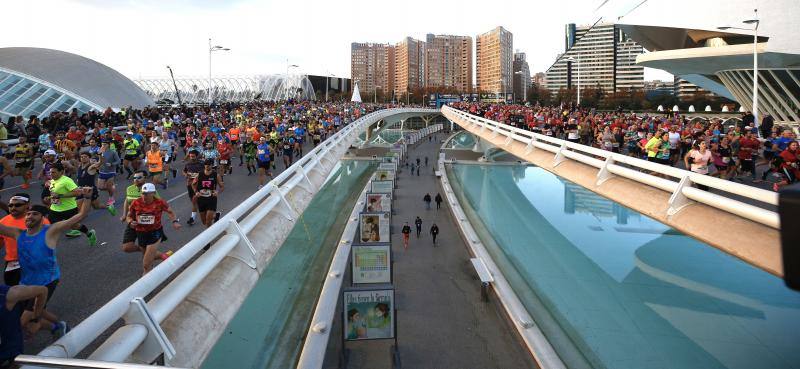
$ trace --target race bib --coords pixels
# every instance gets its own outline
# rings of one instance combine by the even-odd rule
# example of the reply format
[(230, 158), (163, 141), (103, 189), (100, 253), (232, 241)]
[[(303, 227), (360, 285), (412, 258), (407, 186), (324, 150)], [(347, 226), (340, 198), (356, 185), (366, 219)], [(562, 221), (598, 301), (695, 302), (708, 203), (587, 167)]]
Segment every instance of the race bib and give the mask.
[(728, 157), (723, 157), (722, 160), (722, 162), (727, 164), (728, 163), (730, 162), (730, 158)]
[(222, 165), (226, 165), (228, 164), (228, 160), (221, 160), (218, 162)]
[(203, 189), (199, 190), (198, 194), (203, 197), (209, 197), (212, 195), (212, 191), (208, 189)]
[(20, 267), (20, 265), (18, 261), (9, 261), (6, 266), (5, 269), (6, 272), (8, 272), (19, 269)]
[(142, 215), (138, 215), (137, 218), (137, 222), (140, 224), (146, 225), (150, 225), (154, 224), (155, 220), (155, 215), (150, 215), (144, 214)]
[(200, 173), (195, 173), (189, 172), (191, 173), (188, 173), (190, 178), (197, 178), (199, 174)]
[(266, 153), (265, 150), (258, 149), (260, 150), (257, 151), (258, 155), (264, 155)]
[(148, 164), (149, 168), (154, 169), (156, 169), (158, 166), (158, 164), (154, 163), (150, 163)]

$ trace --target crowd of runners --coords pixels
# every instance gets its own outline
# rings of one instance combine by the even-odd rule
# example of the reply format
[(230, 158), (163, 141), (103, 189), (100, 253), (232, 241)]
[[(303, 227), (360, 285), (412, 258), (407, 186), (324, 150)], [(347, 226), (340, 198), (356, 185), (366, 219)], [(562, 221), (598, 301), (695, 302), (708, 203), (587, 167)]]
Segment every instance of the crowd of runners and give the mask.
[[(123, 252), (142, 253), (142, 273), (150, 272), (156, 261), (166, 259), (173, 253), (160, 247), (167, 239), (163, 218), (168, 217), (168, 225), (178, 232), (183, 222), (157, 191), (176, 186), (185, 191), (192, 210), (185, 221), (190, 227), (198, 221), (208, 228), (221, 217), (218, 208), (219, 198), (226, 187), (225, 176), (239, 170), (258, 177), (258, 186), (247, 183), (227, 184), (239, 191), (254, 192), (266, 184), (273, 171), (287, 168), (304, 154), (304, 142), (315, 146), (347, 124), (381, 106), (284, 101), (221, 105), (213, 107), (178, 107), (111, 110), (80, 115), (75, 112), (55, 113), (44, 119), (15, 117), (6, 122), (7, 131), (19, 134), (19, 144), (4, 147), (0, 162), (0, 187), (11, 177), (18, 177), (21, 184), (1, 191), (15, 194), (0, 199), (0, 205), (8, 214), (0, 220), (4, 259), (3, 282), (0, 286), (0, 304), (11, 306), (0, 319), (5, 330), (7, 313), (15, 308), (22, 318), (9, 335), (19, 339), (19, 346), (11, 345), (8, 352), (0, 352), (0, 363), (22, 352), (23, 335), (29, 338), (41, 331), (50, 331), (56, 338), (68, 330), (67, 324), (50, 310), (47, 304), (62, 276), (55, 253), (62, 237), (84, 237), (90, 247), (97, 247), (97, 232), (81, 223), (93, 210), (100, 210), (126, 224), (120, 241)], [(124, 199), (117, 200), (118, 185), (124, 186)]]
[(641, 114), (617, 112), (598, 112), (593, 109), (558, 106), (553, 107), (467, 103), (454, 103), (453, 107), (482, 117), (547, 135), (672, 166), (681, 166), (694, 172), (716, 176), (724, 179), (749, 183), (770, 182), (772, 189), (776, 191), (783, 186), (797, 182), (800, 177), (800, 152), (796, 135), (790, 128), (775, 125), (771, 117), (767, 115), (757, 127), (752, 114), (746, 113), (739, 119), (727, 122), (717, 119), (689, 121), (686, 117), (677, 113)]

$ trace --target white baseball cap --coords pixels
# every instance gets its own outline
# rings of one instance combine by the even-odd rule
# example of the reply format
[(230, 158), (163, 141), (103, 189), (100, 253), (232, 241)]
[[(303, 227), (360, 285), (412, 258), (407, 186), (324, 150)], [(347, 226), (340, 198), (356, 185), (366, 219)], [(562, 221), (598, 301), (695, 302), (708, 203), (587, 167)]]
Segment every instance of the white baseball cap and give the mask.
[(56, 152), (54, 151), (55, 150), (49, 149), (44, 152), (44, 155), (56, 155)]
[(156, 189), (154, 184), (152, 183), (146, 183), (142, 186), (141, 191), (143, 193), (152, 193), (156, 192)]

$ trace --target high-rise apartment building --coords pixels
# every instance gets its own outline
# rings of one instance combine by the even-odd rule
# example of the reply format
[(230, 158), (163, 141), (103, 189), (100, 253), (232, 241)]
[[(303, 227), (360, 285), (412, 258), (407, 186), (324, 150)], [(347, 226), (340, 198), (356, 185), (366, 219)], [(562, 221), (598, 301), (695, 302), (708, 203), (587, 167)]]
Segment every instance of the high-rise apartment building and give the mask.
[(394, 88), (395, 70), (395, 49), (393, 45), (376, 43), (351, 43), (351, 79), (353, 83), (358, 83), (360, 92), (365, 96), (374, 96), (377, 88), (380, 93), (389, 95)]
[(476, 75), (477, 89), (482, 92), (497, 93), (511, 93), (512, 89), (512, 84), (513, 68), (512, 64), (513, 58), (513, 37), (512, 33), (502, 27), (498, 27), (490, 31), (476, 36)]
[(426, 38), (425, 52), (426, 56), (425, 75), (425, 87), (434, 88), (453, 89), (457, 92), (471, 92), (472, 88), (473, 65), (472, 58), (472, 38), (468, 36), (438, 35), (428, 34)]
[(426, 45), (424, 41), (414, 39), (410, 37), (407, 37), (399, 43), (395, 45), (395, 60), (394, 89), (396, 98), (403, 95), (425, 86), (425, 63)]
[[(580, 80), (581, 88), (600, 88), (606, 93), (633, 88), (642, 89), (644, 85), (644, 68), (636, 64), (636, 57), (644, 51), (641, 45), (635, 42), (618, 27), (613, 24), (600, 24), (592, 26), (583, 26), (573, 29), (567, 26), (567, 33), (574, 32), (574, 42), (564, 53), (558, 56), (556, 61), (546, 72), (547, 88), (554, 93), (563, 88), (575, 88)], [(569, 40), (572, 36), (568, 34), (565, 39)], [(565, 44), (569, 47), (569, 41)]]
[(531, 84), (531, 78), (529, 66), (526, 60), (526, 54), (522, 52), (517, 52), (514, 54), (513, 67), (513, 92), (515, 101), (526, 101), (528, 90)]

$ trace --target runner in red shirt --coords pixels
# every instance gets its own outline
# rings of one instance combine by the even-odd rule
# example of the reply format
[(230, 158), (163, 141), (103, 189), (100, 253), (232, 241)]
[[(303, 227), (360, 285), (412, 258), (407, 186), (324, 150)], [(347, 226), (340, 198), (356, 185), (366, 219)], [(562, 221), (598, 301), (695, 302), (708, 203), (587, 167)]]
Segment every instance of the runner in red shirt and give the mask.
[(166, 212), (172, 223), (173, 228), (177, 230), (181, 227), (179, 221), (167, 202), (161, 199), (155, 198), (156, 188), (152, 183), (145, 183), (141, 189), (141, 198), (134, 200), (130, 205), (126, 219), (130, 226), (135, 230), (139, 247), (143, 250), (143, 274), (148, 273), (152, 269), (155, 258), (158, 257), (164, 260), (171, 255), (171, 251), (164, 253), (159, 253), (158, 248), (164, 236), (163, 229), (161, 222), (162, 213)]
[(232, 148), (231, 144), (227, 143), (225, 139), (219, 139), (217, 145), (217, 150), (219, 154), (219, 165), (220, 169), (219, 171), (222, 175), (227, 174), (232, 174), (232, 167), (230, 162), (232, 153)]
[(747, 172), (751, 173), (752, 181), (755, 181), (756, 177), (755, 158), (758, 154), (760, 143), (754, 136), (753, 131), (748, 131), (745, 136), (739, 139), (739, 150), (737, 155), (740, 160), (740, 174)]

